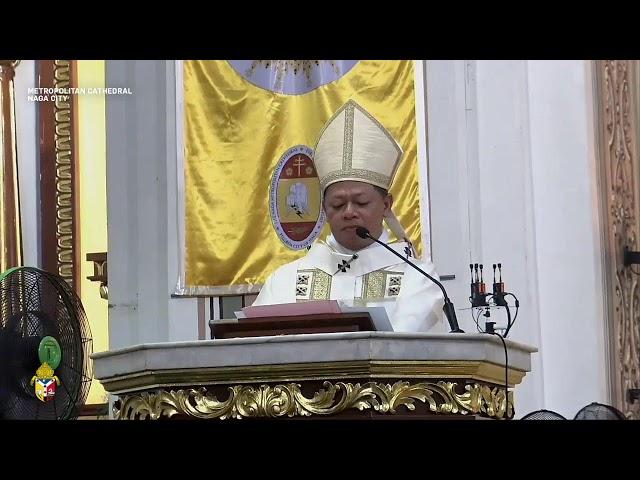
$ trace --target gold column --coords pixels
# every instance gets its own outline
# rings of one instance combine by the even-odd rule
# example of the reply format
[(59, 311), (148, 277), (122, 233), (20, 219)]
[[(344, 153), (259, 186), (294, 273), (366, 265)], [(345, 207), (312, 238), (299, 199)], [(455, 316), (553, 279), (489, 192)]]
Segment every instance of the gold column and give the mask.
[(15, 69), (20, 60), (0, 60), (0, 215), (0, 272), (3, 272), (9, 268), (22, 265), (23, 260), (19, 198), (15, 119), (14, 84)]

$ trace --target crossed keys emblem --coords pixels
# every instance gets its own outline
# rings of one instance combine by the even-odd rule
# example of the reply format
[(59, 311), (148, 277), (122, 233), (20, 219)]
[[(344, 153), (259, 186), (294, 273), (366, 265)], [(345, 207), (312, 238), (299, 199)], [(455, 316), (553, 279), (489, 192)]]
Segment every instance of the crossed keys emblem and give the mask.
[(351, 259), (347, 261), (343, 260), (339, 263), (338, 264), (338, 269), (334, 274), (334, 275), (340, 272), (346, 273), (347, 269), (349, 269), (352, 261), (358, 258), (358, 254), (354, 254)]

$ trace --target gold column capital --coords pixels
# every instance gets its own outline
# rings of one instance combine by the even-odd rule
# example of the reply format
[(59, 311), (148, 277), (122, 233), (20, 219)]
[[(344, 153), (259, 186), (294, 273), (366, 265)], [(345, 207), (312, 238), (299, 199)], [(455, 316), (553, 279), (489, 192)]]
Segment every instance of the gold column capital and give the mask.
[(18, 66), (21, 61), (22, 60), (1, 60), (0, 58), (0, 67), (8, 67), (14, 70)]

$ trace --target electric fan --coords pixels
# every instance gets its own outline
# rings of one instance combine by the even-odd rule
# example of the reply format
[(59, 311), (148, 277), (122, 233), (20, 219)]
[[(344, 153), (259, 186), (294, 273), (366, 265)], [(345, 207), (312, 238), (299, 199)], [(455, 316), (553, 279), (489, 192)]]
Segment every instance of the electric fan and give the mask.
[(577, 420), (625, 420), (626, 418), (622, 412), (611, 406), (595, 402), (593, 402), (579, 410), (574, 419)]
[(556, 412), (545, 409), (542, 409), (531, 412), (527, 414), (520, 419), (525, 420), (566, 420), (566, 418), (560, 414)]
[(76, 419), (80, 408), (86, 400), (92, 377), (92, 340), (89, 325), (80, 299), (67, 283), (59, 276), (31, 267), (17, 267), (4, 272), (0, 277), (0, 419)]

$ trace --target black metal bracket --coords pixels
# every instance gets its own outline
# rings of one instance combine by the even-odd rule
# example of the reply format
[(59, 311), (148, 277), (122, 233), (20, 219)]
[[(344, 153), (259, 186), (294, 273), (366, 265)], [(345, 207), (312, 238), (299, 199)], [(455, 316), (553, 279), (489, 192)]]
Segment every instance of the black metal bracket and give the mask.
[(638, 251), (632, 251), (627, 248), (629, 247), (625, 247), (624, 250), (624, 255), (623, 260), (624, 266), (629, 266), (635, 264), (640, 264), (640, 252)]

